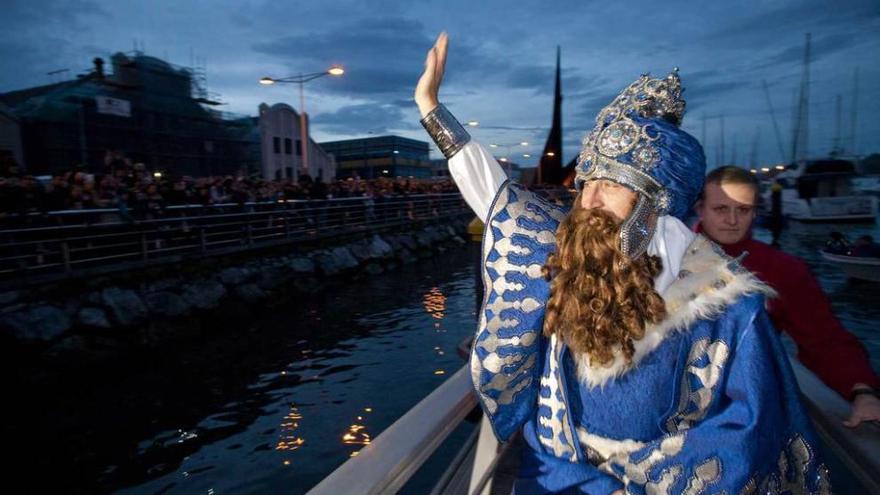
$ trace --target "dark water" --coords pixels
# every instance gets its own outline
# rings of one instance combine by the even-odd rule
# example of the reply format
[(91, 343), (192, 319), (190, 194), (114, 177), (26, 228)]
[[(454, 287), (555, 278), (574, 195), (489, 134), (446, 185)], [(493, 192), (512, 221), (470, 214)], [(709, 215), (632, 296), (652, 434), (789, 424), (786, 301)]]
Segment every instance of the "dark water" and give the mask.
[[(470, 254), (477, 255), (475, 250), (461, 251), (373, 279), (339, 287), (317, 301), (306, 311), (296, 307), (277, 308), (275, 317), (260, 324), (275, 327), (310, 327), (313, 336), (290, 347), (288, 359), (254, 376), (247, 393), (216, 410), (206, 412), (205, 419), (194, 425), (180, 425), (184, 431), (169, 430), (141, 443), (145, 445), (194, 442), (199, 444), (172, 472), (120, 493), (301, 493), (312, 487), (428, 394), (465, 363), (456, 353), (456, 347), (475, 327), (474, 277)], [(234, 434), (212, 437), (210, 431), (233, 427), (241, 422), (240, 410), (251, 400), (260, 401), (259, 415)], [(320, 332), (319, 344), (313, 338)]]
[(18, 376), (16, 416), (6, 423), (15, 457), (13, 473), (28, 473), (25, 482), (40, 493), (52, 488), (63, 493), (305, 493), (465, 364), (455, 348), (475, 327), (474, 261), (479, 247), (474, 244), (401, 267), (371, 279), (341, 281), (315, 296), (294, 295), (272, 307), (260, 308), (263, 315), (255, 321), (249, 311), (219, 319), (191, 323), (200, 329), (171, 348), (166, 344), (139, 355), (128, 355), (124, 363), (89, 367), (58, 365), (43, 377)]
[[(316, 296), (293, 295), (253, 315), (254, 308), (225, 311), (224, 316), (191, 323), (199, 328), (170, 347), (167, 343), (109, 366), (56, 365), (47, 373), (21, 367), (11, 370), (22, 389), (13, 388), (15, 419), (7, 421), (9, 449), (17, 454), (10, 471), (27, 474), (26, 483), (38, 491), (54, 487), (64, 493), (304, 493), (355, 453), (464, 364), (454, 349), (475, 328), (475, 244), (370, 279), (342, 281)], [(880, 284), (853, 283), (815, 252), (824, 243), (831, 226), (793, 223), (782, 239), (784, 249), (807, 259), (829, 296), (840, 319), (869, 347), (875, 369), (880, 369)], [(852, 239), (865, 233), (880, 237), (877, 225), (834, 225)], [(758, 239), (769, 240), (768, 232), (757, 231)], [(408, 493), (424, 493), (424, 484)], [(447, 448), (447, 460), (455, 453)]]
[[(783, 250), (806, 260), (828, 296), (836, 314), (845, 328), (858, 337), (867, 348), (874, 370), (880, 370), (880, 283), (875, 283), (848, 279), (838, 267), (823, 259), (818, 251), (828, 238), (828, 233), (833, 230), (841, 232), (852, 242), (862, 235), (871, 235), (876, 240), (880, 240), (880, 227), (876, 224), (810, 224), (790, 222), (780, 241)], [(762, 241), (769, 242), (771, 238), (770, 232), (759, 228), (754, 236)]]

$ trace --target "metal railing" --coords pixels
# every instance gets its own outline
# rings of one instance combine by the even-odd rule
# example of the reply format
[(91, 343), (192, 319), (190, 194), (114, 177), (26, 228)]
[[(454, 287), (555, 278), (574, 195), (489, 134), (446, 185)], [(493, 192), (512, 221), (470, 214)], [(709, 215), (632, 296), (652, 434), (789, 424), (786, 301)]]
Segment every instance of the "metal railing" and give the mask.
[(258, 203), (219, 205), (206, 214), (201, 206), (169, 207), (161, 217), (138, 221), (124, 221), (117, 210), (84, 210), (73, 212), (54, 212), (55, 217), (64, 219), (61, 225), (0, 230), (0, 282), (12, 280), (28, 281), (54, 275), (67, 276), (86, 269), (112, 270), (114, 266), (173, 262), (183, 258), (229, 253), (280, 244), (305, 241), (359, 232), (380, 231), (396, 227), (436, 221), (471, 212), (458, 193), (394, 197), (378, 203), (366, 198), (344, 198), (329, 200), (294, 200), (275, 203)]
[[(476, 405), (469, 367), (465, 366), (379, 435), (355, 457), (349, 459), (310, 491), (308, 495), (334, 495), (340, 493), (354, 493), (390, 495), (396, 493)], [(828, 449), (861, 485), (870, 489), (867, 493), (880, 493), (880, 428), (871, 424), (861, 425), (854, 431), (839, 424), (849, 415), (849, 404), (821, 382), (809, 371), (792, 359), (792, 364), (811, 417)], [(469, 453), (461, 452), (452, 463), (453, 466), (469, 462), (471, 466), (461, 465), (459, 469), (469, 482), (458, 483), (456, 490), (445, 490), (440, 486), (433, 493), (489, 495), (497, 461), (503, 452), (484, 415), (477, 440), (472, 436), (464, 447)], [(441, 484), (449, 481), (441, 478)]]

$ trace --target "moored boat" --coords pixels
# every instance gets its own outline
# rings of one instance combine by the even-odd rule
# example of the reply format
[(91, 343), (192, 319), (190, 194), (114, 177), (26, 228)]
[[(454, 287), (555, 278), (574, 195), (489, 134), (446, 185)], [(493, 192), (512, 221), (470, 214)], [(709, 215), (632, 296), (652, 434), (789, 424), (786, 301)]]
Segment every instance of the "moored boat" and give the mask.
[(878, 212), (878, 197), (862, 193), (852, 187), (852, 180), (858, 176), (853, 162), (840, 159), (826, 159), (803, 162), (776, 176), (783, 186), (782, 195), (782, 208), (785, 215), (795, 220), (809, 222), (853, 221), (874, 221)]
[(880, 282), (880, 258), (870, 257), (855, 256), (843, 254), (835, 254), (822, 250), (820, 252), (823, 258), (837, 266), (850, 278), (865, 280), (876, 282)]

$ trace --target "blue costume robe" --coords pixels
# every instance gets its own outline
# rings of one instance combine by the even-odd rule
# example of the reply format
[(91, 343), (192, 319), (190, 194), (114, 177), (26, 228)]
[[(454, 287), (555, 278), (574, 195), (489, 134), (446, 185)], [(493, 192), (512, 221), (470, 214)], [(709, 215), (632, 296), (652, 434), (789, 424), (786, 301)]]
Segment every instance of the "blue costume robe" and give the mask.
[(541, 275), (541, 267), (555, 248), (555, 230), (567, 211), (515, 183), (507, 182), (499, 190), (487, 216), (482, 252), (485, 293), (478, 331), (471, 356), (471, 373), (480, 401), (498, 439), (506, 442), (520, 427), (527, 444), (515, 493), (573, 493), (610, 494), (619, 489), (632, 494), (767, 493), (831, 493), (826, 470), (817, 457), (815, 439), (786, 356), (764, 310), (764, 294), (773, 292), (701, 235), (688, 247), (676, 280), (662, 293), (668, 314), (665, 320), (647, 329), (629, 366), (619, 357), (611, 367), (592, 367), (585, 356), (575, 356), (555, 335), (546, 339), (542, 334), (544, 306), (549, 296), (549, 284)]

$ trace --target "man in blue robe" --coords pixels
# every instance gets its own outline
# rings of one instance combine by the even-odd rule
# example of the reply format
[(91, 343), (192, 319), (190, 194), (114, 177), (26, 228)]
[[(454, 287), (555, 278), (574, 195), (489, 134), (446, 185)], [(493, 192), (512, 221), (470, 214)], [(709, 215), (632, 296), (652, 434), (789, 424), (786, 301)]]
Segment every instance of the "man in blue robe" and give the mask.
[(830, 493), (827, 471), (818, 459), (815, 440), (788, 362), (765, 311), (764, 297), (773, 291), (701, 235), (693, 233), (681, 222), (702, 189), (706, 163), (699, 142), (678, 127), (685, 109), (677, 72), (661, 79), (641, 76), (599, 113), (594, 130), (585, 137), (576, 176), (577, 197), (571, 209), (555, 205), (507, 178), (490, 153), (473, 140), (436, 97), (445, 66), (447, 39), (443, 33), (430, 51), (415, 95), (425, 127), (449, 161), (450, 172), (469, 204), (486, 224), (482, 250), (485, 296), (470, 363), (476, 393), (498, 439), (505, 442), (520, 430), (527, 444), (515, 493), (663, 494), (739, 493)]

